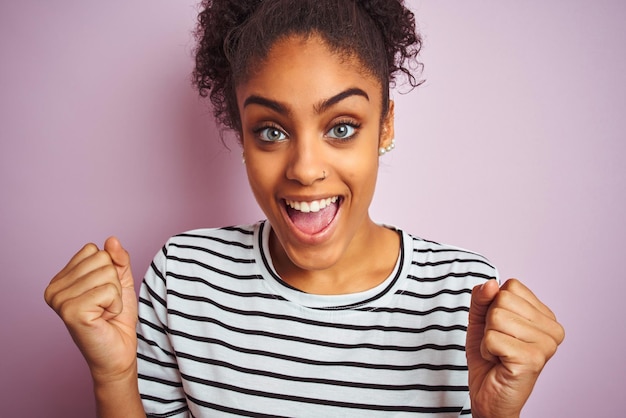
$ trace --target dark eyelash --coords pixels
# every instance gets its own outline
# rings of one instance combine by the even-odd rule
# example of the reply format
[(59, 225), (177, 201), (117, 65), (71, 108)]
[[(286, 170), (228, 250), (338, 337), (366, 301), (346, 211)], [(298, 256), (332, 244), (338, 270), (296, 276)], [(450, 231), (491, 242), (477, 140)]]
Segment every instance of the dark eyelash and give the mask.
[(264, 124), (257, 127), (252, 130), (253, 133), (257, 134), (264, 130), (269, 128), (278, 130), (286, 134), (284, 130), (278, 125), (270, 122), (266, 123), (264, 123)]
[(347, 125), (357, 129), (361, 127), (361, 123), (357, 122), (353, 120), (340, 120), (336, 122), (338, 123), (333, 124), (333, 127), (335, 127), (339, 125)]

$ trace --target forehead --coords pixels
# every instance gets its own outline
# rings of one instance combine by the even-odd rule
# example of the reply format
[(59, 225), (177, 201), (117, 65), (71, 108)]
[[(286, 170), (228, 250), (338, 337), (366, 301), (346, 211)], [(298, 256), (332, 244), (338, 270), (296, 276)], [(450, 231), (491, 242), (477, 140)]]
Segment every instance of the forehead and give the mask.
[(379, 81), (355, 54), (333, 49), (318, 35), (304, 36), (295, 35), (280, 39), (274, 43), (265, 57), (253, 63), (247, 77), (237, 85), (236, 90), (238, 103), (241, 104), (249, 94), (258, 94), (286, 102), (308, 100), (313, 101), (349, 88), (357, 88), (367, 91), (373, 102), (379, 104), (382, 100), (382, 87)]

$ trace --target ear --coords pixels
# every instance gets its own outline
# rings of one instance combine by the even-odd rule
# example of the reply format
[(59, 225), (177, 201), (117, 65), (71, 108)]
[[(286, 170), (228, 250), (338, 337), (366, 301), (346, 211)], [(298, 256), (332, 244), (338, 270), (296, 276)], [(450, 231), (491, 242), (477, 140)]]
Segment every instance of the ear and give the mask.
[(381, 126), (381, 131), (379, 143), (379, 147), (385, 148), (390, 145), (395, 136), (394, 127), (394, 107), (395, 105), (393, 100), (390, 100), (388, 110), (382, 121)]

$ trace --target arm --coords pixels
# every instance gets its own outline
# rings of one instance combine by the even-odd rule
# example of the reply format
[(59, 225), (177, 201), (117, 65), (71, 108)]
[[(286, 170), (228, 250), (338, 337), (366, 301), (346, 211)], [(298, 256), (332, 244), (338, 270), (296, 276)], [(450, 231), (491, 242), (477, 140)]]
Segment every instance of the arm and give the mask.
[(99, 417), (145, 417), (137, 387), (136, 349), (137, 343), (135, 329), (137, 321), (137, 303), (129, 256), (116, 238), (109, 238), (106, 242), (103, 251), (93, 244), (86, 244), (51, 281), (45, 292), (45, 300), (63, 320), (72, 337), (88, 364), (94, 383), (94, 390)]
[(466, 352), (469, 370), (469, 385), (473, 416), (477, 418), (517, 418), (531, 393), (537, 379), (546, 363), (555, 353), (558, 346), (564, 339), (564, 330), (550, 309), (545, 305), (525, 286), (519, 281), (512, 279), (499, 288), (495, 280), (473, 288), (467, 335)]
[(167, 257), (169, 244), (166, 244), (155, 256), (146, 273), (139, 292), (139, 322), (137, 328), (138, 343), (137, 352), (137, 369), (139, 377), (139, 390), (142, 397), (143, 406), (147, 416), (157, 416), (186, 417), (190, 416), (176, 354), (177, 350), (172, 344), (169, 326), (168, 299), (167, 290), (168, 274)]
[(96, 401), (97, 415), (100, 418), (121, 418), (146, 417), (144, 412), (138, 389), (137, 380), (136, 363), (134, 363), (132, 368), (124, 375), (115, 380), (106, 380), (100, 381), (94, 377), (94, 393)]

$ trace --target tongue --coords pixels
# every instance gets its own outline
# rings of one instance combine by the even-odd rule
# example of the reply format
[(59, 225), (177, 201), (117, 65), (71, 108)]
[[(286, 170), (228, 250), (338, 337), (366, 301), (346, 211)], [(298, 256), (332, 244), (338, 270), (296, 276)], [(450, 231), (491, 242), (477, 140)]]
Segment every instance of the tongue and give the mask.
[(287, 212), (291, 220), (298, 229), (303, 232), (312, 235), (320, 232), (330, 224), (336, 215), (338, 208), (337, 202), (335, 202), (317, 212), (304, 213), (300, 211), (287, 207)]

